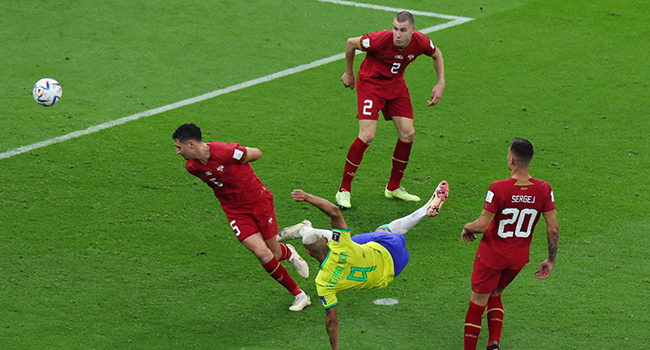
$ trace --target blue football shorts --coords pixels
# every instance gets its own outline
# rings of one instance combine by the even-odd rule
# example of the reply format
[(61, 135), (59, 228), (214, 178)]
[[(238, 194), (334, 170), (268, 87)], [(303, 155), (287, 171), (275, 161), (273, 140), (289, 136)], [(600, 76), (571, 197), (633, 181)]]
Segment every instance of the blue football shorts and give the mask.
[(384, 232), (373, 232), (371, 233), (365, 233), (352, 236), (353, 241), (359, 244), (364, 244), (372, 241), (380, 244), (391, 254), (394, 264), (395, 278), (401, 273), (408, 263), (410, 257), (405, 244), (405, 236), (400, 234), (396, 234)]

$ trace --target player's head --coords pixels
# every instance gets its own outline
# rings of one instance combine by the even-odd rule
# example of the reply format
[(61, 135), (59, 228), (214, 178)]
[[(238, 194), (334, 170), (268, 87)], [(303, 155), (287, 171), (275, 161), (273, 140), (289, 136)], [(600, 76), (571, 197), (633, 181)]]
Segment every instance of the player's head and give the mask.
[(415, 20), (412, 14), (406, 11), (402, 11), (395, 16), (393, 22), (393, 42), (396, 47), (401, 50), (406, 48), (409, 44), (415, 28)]
[(327, 240), (318, 230), (312, 229), (304, 233), (302, 239), (303, 244), (309, 255), (315, 258), (320, 261), (326, 256), (329, 251), (329, 248), (327, 244)]
[(188, 124), (184, 124), (177, 128), (172, 136), (175, 142), (175, 145), (177, 149), (177, 154), (181, 155), (187, 160), (197, 158), (199, 149), (198, 150), (197, 145), (202, 144), (202, 136), (201, 129), (195, 124), (190, 123)]
[(534, 152), (533, 146), (528, 140), (521, 138), (515, 138), (511, 143), (508, 152), (508, 165), (511, 170), (511, 164), (514, 164), (521, 168), (528, 168), (528, 166), (532, 160)]

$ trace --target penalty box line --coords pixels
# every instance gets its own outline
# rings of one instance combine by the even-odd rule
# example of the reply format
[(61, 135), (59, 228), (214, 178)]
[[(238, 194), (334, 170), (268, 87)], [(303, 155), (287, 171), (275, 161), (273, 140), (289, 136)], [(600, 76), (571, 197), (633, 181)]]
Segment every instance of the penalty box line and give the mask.
[[(0, 153), (0, 160), (48, 146), (97, 132), (146, 117), (159, 114), (219, 96), (291, 75), (310, 69), (331, 63), (345, 58), (345, 52), (306, 64), (291, 68), (259, 78), (251, 80), (181, 101), (131, 115), (76, 131), (50, 139), (29, 145), (23, 146)], [(406, 10), (416, 15), (446, 19), (451, 21), (442, 24), (426, 28), (419, 31), (426, 34), (465, 23), (474, 19), (455, 16), (412, 10)], [(316, 0), (320, 2), (393, 12), (399, 12), (407, 9), (402, 9), (369, 4), (335, 0)], [(361, 50), (357, 54), (362, 54)]]

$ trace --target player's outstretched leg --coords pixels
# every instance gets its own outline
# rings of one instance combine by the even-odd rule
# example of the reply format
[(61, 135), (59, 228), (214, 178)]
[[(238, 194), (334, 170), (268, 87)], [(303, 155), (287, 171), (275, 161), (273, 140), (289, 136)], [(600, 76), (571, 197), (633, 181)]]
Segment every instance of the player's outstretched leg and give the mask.
[(440, 209), (444, 202), (447, 198), (449, 194), (449, 186), (447, 182), (443, 180), (439, 184), (427, 204), (427, 210), (426, 215), (429, 216), (434, 217), (438, 214)]
[(277, 238), (277, 242), (283, 242), (289, 240), (300, 238), (300, 230), (305, 226), (313, 226), (309, 220), (304, 220), (299, 223), (285, 228), (278, 233)]
[(289, 262), (296, 271), (300, 277), (307, 278), (309, 277), (309, 269), (308, 265), (304, 259), (299, 255), (294, 247), (290, 244), (286, 244), (292, 254), (288, 260)]
[[(423, 219), (426, 216), (435, 216), (437, 215), (442, 204), (449, 194), (449, 187), (446, 181), (441, 181), (434, 192), (430, 200), (423, 206), (409, 215), (395, 220), (389, 223), (388, 227), (391, 233), (404, 234)], [(431, 211), (435, 209), (435, 214), (431, 215)]]

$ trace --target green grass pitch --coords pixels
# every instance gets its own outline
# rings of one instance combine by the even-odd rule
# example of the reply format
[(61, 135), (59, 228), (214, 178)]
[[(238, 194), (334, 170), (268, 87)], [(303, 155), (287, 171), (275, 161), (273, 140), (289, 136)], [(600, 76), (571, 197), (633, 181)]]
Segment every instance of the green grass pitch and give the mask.
[[(423, 221), (406, 236), (412, 262), (386, 289), (342, 293), (340, 297), (341, 343), (343, 349), (403, 349), (462, 348), (464, 318), (468, 303), (471, 267), (477, 243), (464, 246), (459, 239), (462, 226), (478, 216), (489, 183), (509, 176), (505, 162), (508, 141), (518, 136), (530, 139), (537, 149), (530, 173), (554, 186), (560, 227), (559, 259), (549, 280), (539, 281), (532, 275), (546, 255), (544, 224), (538, 225), (531, 250), (531, 262), (504, 294), (505, 318), (502, 349), (645, 349), (650, 341), (650, 279), (648, 266), (650, 126), (648, 116), (650, 35), (648, 2), (637, 0), (397, 1), (377, 0), (371, 4), (473, 18), (470, 22), (428, 34), (444, 53), (447, 87), (438, 107), (425, 107), (436, 78), (431, 61), (423, 56), (405, 72), (415, 107), (416, 139), (403, 183), (409, 191), (427, 198), (440, 180), (449, 180), (452, 192), (439, 217)], [(308, 218), (323, 228), (328, 222), (321, 212), (290, 200), (290, 190), (297, 188), (334, 200), (348, 148), (357, 134), (355, 93), (342, 87), (343, 59), (76, 138), (0, 159), (0, 349), (329, 349), (323, 308), (318, 304), (313, 280), (318, 265), (307, 256), (313, 275), (305, 281), (289, 270), (316, 303), (299, 314), (287, 311), (292, 298), (235, 239), (211, 190), (186, 172), (170, 136), (181, 123), (194, 122), (202, 127), (206, 140), (236, 141), (265, 153), (252, 167), (274, 194), (280, 227)], [(347, 38), (390, 27), (394, 13), (312, 0), (190, 1), (38, 1), (0, 2), (2, 82), (0, 86), (0, 154), (340, 54)], [(413, 211), (418, 205), (383, 199), (396, 133), (391, 123), (380, 123), (377, 137), (368, 150), (353, 186), (353, 209), (343, 213), (354, 232), (362, 233)], [(63, 99), (50, 109), (37, 105), (31, 98), (31, 86), (42, 77), (53, 77), (63, 84)], [(441, 25), (449, 20), (416, 16), (417, 29)], [(391, 297), (401, 302), (393, 307), (372, 305), (373, 299)], [(486, 324), (478, 348), (486, 344)]]

